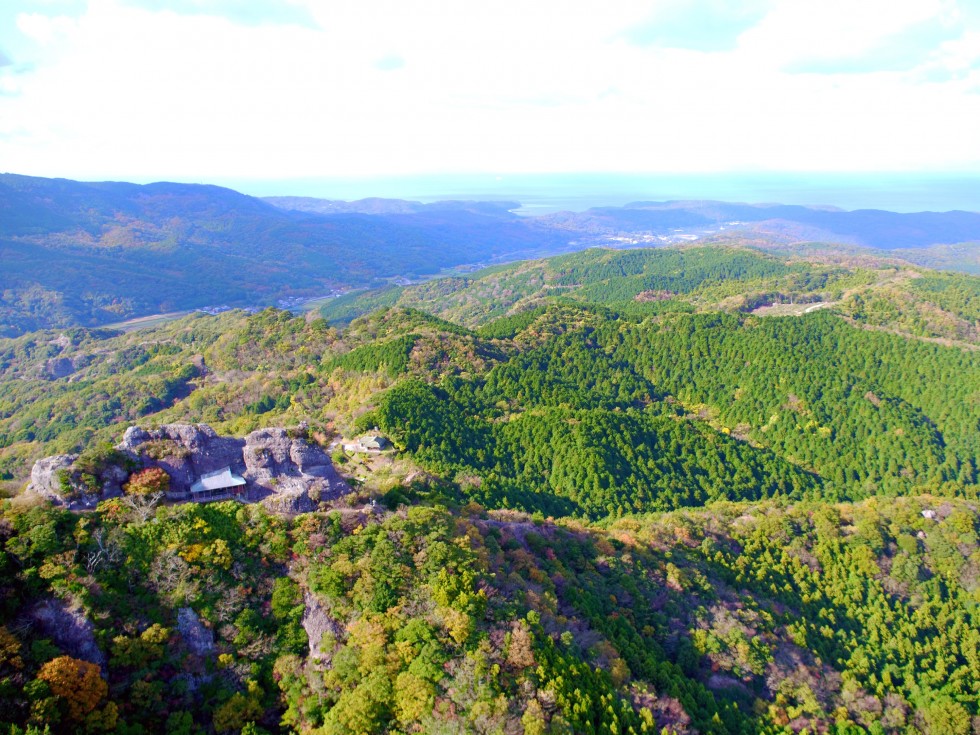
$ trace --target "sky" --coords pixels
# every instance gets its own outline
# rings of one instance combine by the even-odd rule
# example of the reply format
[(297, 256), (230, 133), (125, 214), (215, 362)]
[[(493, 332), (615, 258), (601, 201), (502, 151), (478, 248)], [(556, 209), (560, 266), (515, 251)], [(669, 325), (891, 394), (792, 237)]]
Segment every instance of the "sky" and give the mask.
[(509, 174), (580, 172), (980, 172), (980, 0), (496, 0), (492, 3), (439, 0), (5, 0), (0, 3), (0, 171), (88, 180), (261, 181), (470, 173)]

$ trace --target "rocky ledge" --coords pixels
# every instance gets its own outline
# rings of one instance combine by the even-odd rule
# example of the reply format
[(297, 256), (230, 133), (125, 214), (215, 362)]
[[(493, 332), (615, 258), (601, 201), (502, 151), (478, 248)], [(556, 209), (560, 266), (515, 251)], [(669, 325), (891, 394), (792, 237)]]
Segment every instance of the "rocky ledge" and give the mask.
[(151, 430), (134, 426), (127, 429), (113, 457), (81, 486), (67, 481), (76, 472), (77, 455), (59, 455), (41, 459), (34, 465), (28, 490), (72, 509), (90, 508), (100, 500), (119, 495), (130, 472), (157, 466), (166, 471), (170, 479), (169, 499), (173, 501), (189, 500), (191, 487), (202, 475), (228, 468), (246, 481), (241, 498), (248, 502), (260, 502), (275, 512), (291, 514), (315, 510), (320, 501), (329, 501), (350, 492), (350, 488), (336, 470), (329, 456), (320, 446), (307, 440), (305, 429), (266, 428), (252, 432), (243, 439), (219, 435), (206, 424), (168, 424)]

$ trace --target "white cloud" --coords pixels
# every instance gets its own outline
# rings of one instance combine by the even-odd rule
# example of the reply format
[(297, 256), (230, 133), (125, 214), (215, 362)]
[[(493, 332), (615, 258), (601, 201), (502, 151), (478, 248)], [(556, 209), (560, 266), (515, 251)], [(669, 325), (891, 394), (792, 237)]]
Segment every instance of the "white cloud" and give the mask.
[(763, 64), (781, 67), (793, 62), (826, 59), (853, 58), (872, 50), (884, 40), (905, 30), (938, 18), (951, 20), (956, 6), (948, 0), (823, 0), (787, 0), (777, 6), (756, 26), (742, 34), (738, 42), (743, 55), (750, 55)]
[(935, 53), (935, 63), (952, 72), (966, 72), (980, 64), (980, 30), (973, 30), (965, 33), (959, 38), (942, 43)]
[[(380, 0), (308, 3), (311, 24), (237, 22), (235, 18), (152, 10), (115, 0), (92, 0), (76, 18), (21, 13), (17, 27), (35, 42), (36, 69), (17, 73), (0, 68), (0, 159), (3, 169), (31, 174), (91, 178), (210, 180), (386, 175), (431, 172), (794, 170), (880, 170), (980, 166), (980, 100), (972, 74), (932, 81), (918, 73), (789, 74), (784, 66), (800, 59), (851, 57), (929, 18), (951, 14), (942, 0), (783, 2), (740, 38), (735, 50), (712, 53), (629, 43), (623, 32), (651, 18), (650, 2), (617, 3), (501, 0), (489, 6), (437, 0), (413, 3)], [(973, 64), (969, 37), (936, 50), (944, 69)]]

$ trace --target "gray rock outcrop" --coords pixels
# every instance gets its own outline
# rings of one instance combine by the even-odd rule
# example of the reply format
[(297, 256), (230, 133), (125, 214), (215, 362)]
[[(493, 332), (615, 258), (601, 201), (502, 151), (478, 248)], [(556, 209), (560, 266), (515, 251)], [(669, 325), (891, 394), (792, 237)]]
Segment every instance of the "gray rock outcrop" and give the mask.
[(34, 465), (31, 472), (31, 480), (27, 490), (58, 504), (65, 502), (59, 474), (63, 471), (69, 471), (78, 455), (55, 455), (40, 459)]
[[(101, 500), (122, 495), (122, 486), (128, 478), (127, 470), (113, 464), (102, 469), (96, 479), (100, 490), (94, 493), (89, 491), (88, 486), (77, 482), (77, 472), (73, 472), (78, 455), (56, 455), (39, 459), (32, 468), (31, 479), (27, 491), (41, 496), (53, 503), (74, 510), (91, 509)], [(63, 485), (62, 480), (63, 473), (68, 473), (68, 482)]]
[(334, 499), (349, 491), (349, 487), (336, 470), (329, 456), (319, 446), (313, 445), (281, 428), (268, 428), (255, 431), (246, 436), (244, 449), (245, 477), (252, 485), (252, 492), (261, 497), (264, 505), (275, 513), (292, 514), (313, 510), (319, 501)]
[(188, 649), (193, 653), (200, 656), (207, 656), (213, 653), (215, 648), (213, 631), (204, 626), (196, 612), (190, 607), (179, 608), (177, 614), (177, 629)]
[(311, 495), (311, 489), (295, 479), (291, 479), (274, 490), (267, 493), (259, 501), (267, 510), (278, 515), (291, 516), (316, 510), (318, 506), (319, 500), (315, 500), (312, 496), (318, 494), (314, 491)]
[[(242, 439), (218, 435), (210, 426), (202, 424), (169, 424), (153, 429), (129, 427), (117, 448), (136, 468), (161, 467), (170, 477), (170, 500), (188, 499), (192, 486), (202, 475), (228, 468), (246, 481), (243, 499), (261, 503), (273, 512), (290, 515), (315, 510), (320, 501), (332, 500), (350, 492), (350, 488), (336, 470), (329, 456), (320, 446), (307, 442), (305, 432), (274, 428), (259, 429)], [(58, 474), (64, 470), (72, 470), (77, 455), (59, 455), (39, 460), (34, 466), (29, 490), (70, 508), (91, 507), (97, 500), (119, 495), (129, 473), (125, 467), (110, 465), (100, 473), (101, 496), (66, 497)]]
[(170, 475), (170, 492), (177, 497), (188, 493), (194, 482), (203, 474), (229, 467), (238, 475), (245, 470), (242, 456), (243, 440), (232, 437), (220, 437), (211, 427), (204, 424), (169, 424), (149, 430), (134, 426), (126, 430), (122, 441), (117, 448), (139, 459), (147, 466), (160, 466)]
[(91, 662), (105, 669), (106, 657), (96, 643), (93, 624), (82, 611), (67, 608), (63, 602), (53, 598), (44, 601), (35, 606), (30, 613), (30, 620), (39, 627), (45, 636), (51, 639), (54, 643), (74, 657)]
[(76, 371), (76, 367), (72, 359), (65, 357), (59, 357), (55, 358), (51, 358), (47, 360), (42, 371), (43, 376), (54, 381), (68, 376), (72, 374)]
[(344, 626), (329, 614), (326, 608), (311, 593), (307, 592), (304, 595), (305, 610), (301, 622), (307, 634), (309, 643), (309, 660), (316, 667), (325, 668), (330, 665), (334, 650), (343, 639), (345, 633)]
[(117, 465), (110, 465), (102, 471), (100, 476), (102, 484), (102, 498), (119, 497), (123, 492), (123, 485), (127, 482), (129, 475), (127, 470)]

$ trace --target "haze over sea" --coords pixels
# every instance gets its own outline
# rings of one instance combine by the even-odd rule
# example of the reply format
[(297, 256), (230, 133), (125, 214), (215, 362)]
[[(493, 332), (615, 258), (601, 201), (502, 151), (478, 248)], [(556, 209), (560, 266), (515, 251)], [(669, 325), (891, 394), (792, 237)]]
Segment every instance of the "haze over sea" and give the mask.
[(214, 182), (257, 196), (290, 195), (349, 200), (371, 197), (398, 198), (428, 202), (449, 199), (520, 201), (520, 214), (536, 215), (565, 210), (579, 211), (598, 206), (619, 206), (630, 202), (704, 199), (736, 202), (793, 204), (837, 207), (843, 209), (883, 209), (899, 212), (963, 210), (980, 212), (980, 176), (966, 174), (934, 173), (884, 173), (832, 174), (828, 173), (678, 174), (590, 174), (440, 175), (362, 179), (304, 179), (269, 181), (229, 181)]

